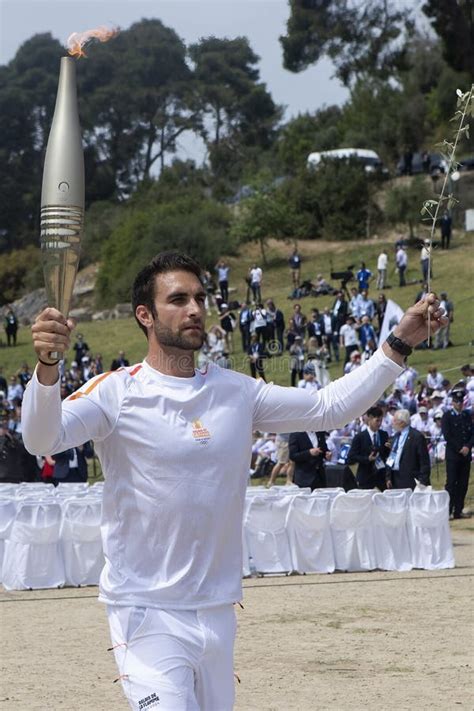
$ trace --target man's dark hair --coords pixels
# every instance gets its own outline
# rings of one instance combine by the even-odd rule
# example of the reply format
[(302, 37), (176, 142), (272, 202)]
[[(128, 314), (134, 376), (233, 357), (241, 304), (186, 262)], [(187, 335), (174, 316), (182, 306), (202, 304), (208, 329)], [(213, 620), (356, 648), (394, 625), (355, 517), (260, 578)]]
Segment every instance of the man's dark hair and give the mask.
[(366, 415), (369, 417), (374, 417), (378, 418), (383, 416), (383, 412), (380, 406), (374, 406), (370, 408), (367, 411)]
[(142, 305), (146, 306), (155, 318), (157, 316), (154, 304), (155, 292), (155, 278), (157, 275), (173, 271), (184, 271), (192, 273), (201, 281), (202, 279), (202, 270), (198, 262), (191, 257), (179, 252), (171, 251), (159, 252), (136, 276), (132, 288), (132, 308), (137, 322), (142, 331), (147, 335), (147, 329), (136, 317), (135, 313), (138, 306)]

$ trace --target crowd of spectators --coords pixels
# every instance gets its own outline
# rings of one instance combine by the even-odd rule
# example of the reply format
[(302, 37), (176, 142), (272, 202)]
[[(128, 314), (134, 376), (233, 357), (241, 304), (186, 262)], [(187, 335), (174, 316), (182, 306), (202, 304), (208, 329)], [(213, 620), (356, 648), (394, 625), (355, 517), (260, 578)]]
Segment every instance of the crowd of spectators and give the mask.
[[(354, 276), (357, 286), (334, 288), (319, 274), (316, 280), (310, 282), (313, 295), (332, 293), (332, 304), (321, 309), (313, 305), (308, 316), (299, 300), (293, 303), (288, 321), (273, 299), (262, 300), (263, 271), (255, 262), (248, 271), (246, 301), (231, 301), (230, 268), (223, 258), (216, 263), (215, 274), (207, 271), (204, 278), (207, 295), (206, 311), (218, 321), (208, 328), (203, 346), (198, 354), (197, 365), (202, 368), (211, 361), (224, 368), (231, 368), (238, 338), (252, 376), (265, 379), (265, 365), (268, 358), (287, 356), (281, 362), (288, 370), (288, 383), (294, 387), (317, 390), (330, 382), (329, 363), (342, 361), (344, 374), (358, 368), (377, 348), (387, 306), (384, 290), (387, 285), (389, 255), (383, 249), (378, 257), (376, 277), (363, 261)], [(389, 439), (394, 437), (398, 412), (404, 423), (421, 434), (426, 443), (430, 464), (445, 461), (446, 443), (441, 424), (444, 413), (450, 410), (453, 387), (434, 364), (422, 378), (410, 365), (396, 381), (392, 391), (375, 407), (380, 408), (380, 427)], [(24, 390), (33, 373), (25, 362), (7, 381), (0, 370), (0, 441), (13, 437), (21, 442), (21, 403)], [(61, 397), (67, 397), (93, 377), (105, 371), (101, 353), (93, 354), (82, 334), (78, 334), (72, 349), (74, 359), (61, 361)], [(259, 435), (254, 446), (254, 470), (261, 473), (263, 468), (272, 484), (278, 475), (284, 474), (290, 482), (294, 476), (294, 465), (288, 455), (289, 435)], [(347, 424), (343, 429), (320, 434), (308, 449), (318, 450), (320, 479), (325, 464), (346, 461), (353, 440), (368, 428), (369, 415)], [(288, 261), (293, 290), (300, 290), (302, 258), (295, 247)], [(466, 365), (462, 372), (465, 396), (464, 407), (471, 411), (474, 404), (474, 382), (472, 370)], [(433, 349), (450, 346), (449, 324), (439, 332), (431, 345)], [(406, 251), (402, 243), (396, 246), (396, 263), (403, 282)], [(110, 371), (129, 366), (129, 361), (121, 349), (110, 365)], [(454, 308), (445, 291), (439, 297), (452, 322)], [(423, 245), (420, 259), (423, 277), (427, 276), (427, 245)], [(10, 309), (5, 322), (5, 330), (10, 327), (11, 345), (14, 345), (12, 326), (14, 315)], [(369, 296), (373, 279), (380, 291), (375, 300)], [(414, 299), (418, 300), (428, 291), (425, 281)], [(292, 448), (303, 445), (300, 439)]]

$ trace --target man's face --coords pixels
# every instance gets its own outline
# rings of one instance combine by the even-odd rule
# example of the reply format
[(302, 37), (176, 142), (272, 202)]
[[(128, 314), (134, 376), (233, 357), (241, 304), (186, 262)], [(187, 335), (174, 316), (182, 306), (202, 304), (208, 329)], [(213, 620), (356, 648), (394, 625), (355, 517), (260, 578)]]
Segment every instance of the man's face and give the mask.
[(407, 425), (407, 423), (396, 415), (395, 414), (393, 421), (393, 427), (396, 432), (399, 432), (404, 429)]
[(171, 271), (166, 273), (157, 275), (155, 282), (155, 298), (154, 302), (156, 317), (151, 316), (153, 331), (158, 342), (162, 346), (166, 346), (182, 350), (199, 350), (205, 339), (205, 300), (206, 294), (199, 279), (192, 273), (184, 271)]
[(381, 426), (382, 422), (382, 416), (369, 416), (367, 420), (369, 428), (374, 432), (379, 430)]

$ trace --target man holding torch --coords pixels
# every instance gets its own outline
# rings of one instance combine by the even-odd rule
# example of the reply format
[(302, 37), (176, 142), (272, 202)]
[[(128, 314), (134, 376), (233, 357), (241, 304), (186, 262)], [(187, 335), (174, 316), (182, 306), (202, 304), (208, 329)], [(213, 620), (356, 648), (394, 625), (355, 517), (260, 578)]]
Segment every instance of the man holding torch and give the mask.
[(157, 708), (168, 711), (231, 711), (234, 701), (233, 654), (235, 631), (234, 603), (242, 598), (242, 519), (253, 431), (319, 431), (340, 427), (369, 408), (402, 371), (405, 358), (417, 344), (426, 339), (427, 321), (435, 333), (447, 320), (433, 294), (409, 309), (390, 337), (362, 367), (316, 392), (277, 386), (210, 364), (204, 373), (194, 368), (194, 354), (204, 342), (205, 296), (199, 264), (186, 255), (170, 252), (157, 255), (135, 278), (132, 299), (136, 321), (148, 339), (148, 352), (142, 363), (97, 376), (61, 403), (58, 364), (50, 355), (67, 351), (74, 324), (55, 308), (44, 309), (31, 329), (38, 363), (24, 396), (23, 417), (24, 442), (30, 453), (48, 455), (94, 440), (104, 474), (102, 533), (106, 564), (101, 576), (99, 597), (107, 606), (113, 646), (125, 694), (134, 711)]

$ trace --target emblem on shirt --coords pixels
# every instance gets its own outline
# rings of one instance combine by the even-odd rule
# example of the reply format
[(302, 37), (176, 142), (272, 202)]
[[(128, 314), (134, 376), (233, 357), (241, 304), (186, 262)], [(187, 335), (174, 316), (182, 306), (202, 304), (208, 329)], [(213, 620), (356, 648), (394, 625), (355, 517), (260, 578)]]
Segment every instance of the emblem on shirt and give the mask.
[(192, 421), (192, 428), (193, 426), (192, 434), (195, 441), (200, 444), (205, 445), (210, 441), (211, 435), (207, 428), (203, 426), (202, 422), (198, 419)]

